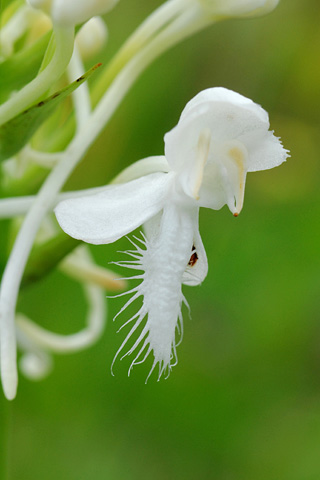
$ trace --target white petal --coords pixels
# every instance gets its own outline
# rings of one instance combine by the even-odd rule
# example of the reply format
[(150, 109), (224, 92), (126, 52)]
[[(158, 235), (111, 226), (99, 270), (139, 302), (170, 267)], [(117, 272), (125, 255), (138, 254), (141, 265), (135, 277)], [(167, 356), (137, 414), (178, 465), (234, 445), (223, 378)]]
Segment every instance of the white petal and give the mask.
[(207, 275), (208, 271), (208, 263), (206, 254), (200, 234), (198, 228), (194, 234), (194, 238), (193, 243), (195, 250), (192, 254), (188, 265), (183, 275), (182, 282), (186, 285), (190, 286), (194, 286), (198, 285), (203, 282)]
[(150, 240), (159, 234), (163, 212), (161, 210), (159, 213), (148, 220), (143, 224), (143, 230), (147, 239)]
[(282, 164), (290, 156), (289, 151), (282, 147), (280, 139), (275, 136), (271, 131), (265, 132), (261, 131), (254, 136), (246, 135), (241, 138), (242, 142), (247, 145), (248, 155), (247, 171), (250, 172), (265, 170), (273, 168)]
[[(199, 194), (200, 198), (199, 203), (201, 206), (208, 207), (215, 209), (220, 206), (227, 204), (231, 212), (236, 216), (240, 213), (243, 205), (245, 185), (248, 161), (248, 153), (244, 145), (238, 141), (233, 141), (229, 142), (225, 142), (215, 154), (217, 161), (208, 164), (205, 169), (204, 179)], [(220, 194), (221, 205), (217, 204), (217, 194)], [(215, 188), (211, 189), (214, 184)]]
[[(246, 135), (252, 136), (256, 133), (267, 132), (269, 128), (268, 114), (258, 105), (241, 95), (223, 88), (211, 88), (200, 93), (187, 104), (181, 115), (178, 125), (165, 135), (165, 155), (169, 164), (174, 170), (179, 171), (183, 166), (196, 151), (199, 137), (204, 130), (210, 129), (211, 135), (211, 150), (227, 141), (234, 140)], [(209, 156), (208, 162), (210, 162), (210, 151)]]
[(167, 161), (165, 156), (152, 156), (140, 160), (130, 165), (122, 171), (112, 180), (111, 184), (125, 183), (136, 179), (149, 174), (160, 172), (167, 173), (170, 169)]
[(198, 205), (202, 207), (210, 208), (216, 210), (221, 209), (227, 202), (227, 194), (225, 186), (225, 182), (221, 174), (221, 167), (220, 162), (210, 162), (206, 167), (204, 173), (202, 185), (199, 192), (199, 196)]
[[(193, 245), (190, 251), (190, 258), (182, 277), (182, 283), (189, 286), (195, 286), (200, 284), (206, 278), (208, 270), (208, 263), (206, 254), (199, 231), (199, 210), (198, 208), (194, 210), (190, 210), (190, 217), (193, 228)], [(159, 211), (159, 213), (146, 222), (143, 226), (147, 239), (151, 242), (158, 236), (159, 236), (162, 222), (162, 217), (163, 213)]]
[(135, 229), (162, 209), (174, 176), (173, 173), (166, 174), (156, 173), (141, 178), (128, 183), (106, 187), (105, 191), (91, 196), (66, 200), (57, 205), (55, 212), (60, 226), (68, 235), (92, 244), (100, 244), (111, 243)]
[(250, 99), (238, 93), (223, 87), (215, 87), (206, 89), (200, 92), (187, 103), (181, 114), (179, 121), (180, 122), (192, 114), (198, 115), (202, 111), (198, 109), (203, 109), (204, 112), (208, 110), (207, 104), (213, 102), (226, 102), (243, 108), (250, 109), (255, 112), (255, 115), (260, 116), (262, 121), (268, 121), (268, 114), (260, 105), (256, 104)]
[(192, 199), (199, 200), (199, 193), (203, 180), (205, 169), (207, 162), (210, 148), (211, 136), (210, 129), (205, 129), (200, 133), (194, 158), (190, 157), (189, 163), (185, 164), (183, 171), (179, 172), (178, 181), (184, 192), (187, 195)]
[(245, 153), (245, 163), (241, 175), (241, 182), (245, 177), (246, 172), (272, 168), (284, 162), (287, 156), (287, 152), (282, 146), (280, 140), (269, 131), (269, 120), (267, 112), (249, 99), (235, 92), (222, 88), (212, 88), (199, 93), (186, 106), (181, 115), (178, 125), (165, 135), (165, 154), (170, 167), (177, 172), (179, 181), (184, 192), (190, 196), (187, 185), (195, 184), (198, 188), (198, 180), (201, 180), (197, 166), (199, 162), (199, 140), (206, 132), (210, 131), (210, 140), (206, 144), (210, 144), (209, 150), (206, 154), (206, 163), (203, 162), (202, 185), (199, 191), (199, 205), (219, 209), (226, 203), (230, 206), (233, 202), (233, 197), (237, 198), (237, 204), (241, 207), (243, 199), (244, 185), (236, 185), (235, 191), (230, 192), (230, 184), (234, 183), (234, 179), (229, 181), (223, 170), (226, 165), (226, 152), (231, 144), (237, 145), (237, 151)]

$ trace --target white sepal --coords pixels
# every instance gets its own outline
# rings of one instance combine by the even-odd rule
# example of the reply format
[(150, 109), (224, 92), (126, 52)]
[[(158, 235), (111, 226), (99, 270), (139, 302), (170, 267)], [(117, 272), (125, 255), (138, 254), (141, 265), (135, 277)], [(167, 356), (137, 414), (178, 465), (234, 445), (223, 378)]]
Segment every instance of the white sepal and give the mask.
[(189, 286), (195, 286), (201, 284), (206, 277), (208, 272), (208, 263), (206, 254), (201, 237), (199, 231), (198, 226), (194, 231), (193, 247), (190, 258), (189, 262), (186, 268), (182, 278), (182, 283)]
[(167, 173), (170, 169), (167, 161), (165, 156), (151, 156), (146, 158), (139, 160), (130, 165), (119, 173), (112, 181), (111, 184), (125, 183), (150, 174), (160, 172)]
[[(219, 210), (224, 204), (228, 205), (233, 214), (237, 214), (242, 209), (246, 172), (273, 168), (286, 160), (288, 153), (282, 146), (280, 140), (269, 131), (269, 120), (267, 112), (259, 105), (235, 92), (220, 87), (205, 90), (196, 95), (186, 106), (182, 113), (178, 125), (165, 135), (165, 154), (170, 167), (177, 172), (181, 187), (187, 195), (195, 197), (190, 186), (195, 185), (196, 199), (199, 205)], [(199, 145), (207, 147), (199, 150)], [(200, 156), (201, 150), (205, 152)], [(205, 142), (199, 141), (205, 138)]]
[(135, 229), (162, 209), (173, 179), (174, 174), (155, 173), (124, 184), (108, 186), (104, 192), (89, 196), (80, 198), (65, 200), (56, 207), (55, 212), (60, 226), (68, 235), (92, 244), (105, 244), (113, 242)]

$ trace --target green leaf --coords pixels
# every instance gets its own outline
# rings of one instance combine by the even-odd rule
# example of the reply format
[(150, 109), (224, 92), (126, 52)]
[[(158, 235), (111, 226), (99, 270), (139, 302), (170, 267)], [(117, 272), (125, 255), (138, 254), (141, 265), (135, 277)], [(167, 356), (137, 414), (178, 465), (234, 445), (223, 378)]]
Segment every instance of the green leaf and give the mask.
[(0, 127), (0, 161), (4, 160), (11, 157), (22, 149), (39, 127), (50, 115), (55, 107), (65, 98), (69, 95), (85, 81), (89, 78), (92, 74), (101, 64), (99, 63), (93, 67), (75, 81), (63, 89), (55, 93), (46, 99), (32, 106), (9, 121)]
[(44, 55), (50, 38), (51, 32), (48, 32), (31, 45), (20, 51), (0, 64), (0, 102), (3, 103), (9, 96), (12, 91), (21, 89), (25, 85), (31, 81), (37, 74), (40, 68), (42, 60)]

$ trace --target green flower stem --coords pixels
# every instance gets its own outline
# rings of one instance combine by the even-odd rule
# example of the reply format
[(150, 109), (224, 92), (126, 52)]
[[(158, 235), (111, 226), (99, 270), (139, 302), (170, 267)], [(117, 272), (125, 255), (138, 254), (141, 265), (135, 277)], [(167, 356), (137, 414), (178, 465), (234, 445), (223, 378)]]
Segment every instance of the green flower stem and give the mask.
[[(37, 197), (36, 195), (30, 195), (26, 196), (19, 196), (10, 198), (6, 198), (0, 199), (0, 219), (9, 219), (17, 216), (21, 216), (26, 214), (31, 207), (35, 201)], [(85, 195), (89, 195), (99, 193), (105, 190), (105, 186), (101, 186), (77, 191), (65, 192), (59, 194), (54, 198), (52, 203), (49, 210), (51, 210), (61, 201), (65, 199), (81, 197)], [(115, 181), (111, 183), (120, 183)], [(153, 170), (154, 172), (159, 170)]]
[(13, 399), (16, 394), (18, 379), (16, 361), (16, 342), (14, 321), (15, 317), (15, 308), (20, 284), (25, 266), (37, 232), (44, 217), (48, 211), (58, 193), (75, 167), (104, 127), (132, 85), (144, 69), (156, 58), (169, 48), (190, 35), (203, 28), (211, 22), (201, 14), (198, 8), (195, 13), (191, 8), (174, 21), (146, 46), (124, 67), (91, 115), (85, 127), (79, 130), (72, 142), (64, 153), (63, 157), (47, 178), (39, 192), (37, 198), (27, 214), (18, 234), (3, 276), (0, 297), (0, 328), (2, 385), (7, 399)]
[(175, 45), (184, 39), (200, 30), (212, 22), (201, 14), (201, 11), (190, 9), (176, 19), (143, 48), (139, 53), (134, 56), (120, 72), (95, 109), (92, 114), (84, 129), (77, 134), (67, 150), (69, 157), (82, 157), (103, 129), (118, 106), (130, 88), (142, 72), (158, 57), (167, 50)]
[[(162, 156), (153, 156), (151, 161), (150, 157), (138, 161), (128, 167), (115, 177), (109, 184), (116, 184), (128, 182), (143, 175), (159, 172), (159, 171), (166, 172), (168, 171), (166, 159)], [(10, 198), (4, 198), (0, 199), (0, 219), (9, 219), (17, 216), (21, 216), (26, 214), (36, 199), (37, 195), (30, 195), (26, 196), (18, 196)], [(101, 186), (82, 190), (59, 193), (55, 198), (50, 208), (51, 210), (61, 201), (70, 198), (76, 198), (99, 193), (105, 191), (105, 186)]]
[[(77, 126), (77, 130), (83, 126), (84, 126), (90, 115), (91, 111), (91, 103), (89, 87), (86, 81), (82, 86), (72, 92), (72, 96), (73, 104)], [(74, 81), (82, 75), (84, 71), (85, 71), (77, 45), (75, 45), (73, 54), (68, 67), (68, 75), (70, 83)]]
[[(174, 20), (181, 12), (185, 10), (189, 3), (193, 3), (194, 0), (169, 0), (151, 14), (135, 31), (125, 43), (110, 63), (104, 70), (95, 83), (92, 90), (91, 97), (91, 102), (94, 107), (98, 102), (124, 66), (135, 56), (140, 49), (146, 45), (149, 40), (157, 35), (169, 22)], [(75, 131), (74, 122), (74, 117), (70, 117), (62, 130), (54, 131), (53, 144), (49, 147), (55, 151), (63, 150), (72, 137)], [(75, 105), (75, 109), (77, 120), (77, 129), (79, 126), (80, 113), (83, 109), (82, 105), (88, 104), (88, 98), (85, 103), (79, 99), (80, 95), (79, 92), (84, 90), (83, 86), (74, 93), (77, 98)]]
[(93, 105), (96, 105), (110, 84), (122, 69), (146, 44), (151, 38), (156, 36), (164, 27), (186, 8), (189, 0), (168, 0), (152, 13), (135, 31), (128, 39), (117, 53), (94, 86), (92, 96)]
[(74, 40), (74, 28), (72, 27), (65, 28), (55, 27), (54, 29), (56, 45), (55, 52), (51, 61), (43, 71), (22, 89), (14, 95), (2, 105), (0, 107), (0, 125), (2, 125), (10, 120), (35, 102), (51, 87), (53, 83), (57, 81), (66, 69), (72, 55)]

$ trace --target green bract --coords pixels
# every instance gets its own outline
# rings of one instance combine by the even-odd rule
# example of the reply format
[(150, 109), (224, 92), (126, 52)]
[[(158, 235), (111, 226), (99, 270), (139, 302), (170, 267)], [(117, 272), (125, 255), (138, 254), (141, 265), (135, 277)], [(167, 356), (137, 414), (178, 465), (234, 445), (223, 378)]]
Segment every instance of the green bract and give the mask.
[(54, 108), (65, 98), (69, 95), (88, 79), (91, 74), (96, 70), (99, 65), (96, 65), (74, 82), (63, 89), (54, 93), (54, 94), (44, 100), (37, 103), (12, 119), (0, 127), (0, 161), (4, 160), (12, 156), (21, 150), (26, 143), (27, 143), (38, 128), (51, 114)]

